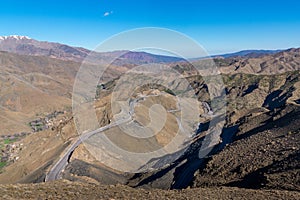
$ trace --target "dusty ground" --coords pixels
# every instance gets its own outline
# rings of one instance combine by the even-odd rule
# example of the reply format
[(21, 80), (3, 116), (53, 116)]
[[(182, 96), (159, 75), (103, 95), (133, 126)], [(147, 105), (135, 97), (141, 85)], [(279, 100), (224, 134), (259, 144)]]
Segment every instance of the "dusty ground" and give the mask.
[(135, 189), (121, 185), (113, 186), (77, 183), (66, 181), (58, 181), (56, 182), (38, 184), (18, 185), (0, 185), (0, 193), (1, 199), (110, 199), (108, 200), (117, 199), (216, 199), (220, 199), (224, 200), (231, 199), (257, 199), (261, 200), (266, 199), (272, 200), (283, 199), (300, 199), (300, 192), (293, 192), (273, 190), (254, 190), (222, 187), (216, 188), (203, 188), (179, 190), (153, 190)]

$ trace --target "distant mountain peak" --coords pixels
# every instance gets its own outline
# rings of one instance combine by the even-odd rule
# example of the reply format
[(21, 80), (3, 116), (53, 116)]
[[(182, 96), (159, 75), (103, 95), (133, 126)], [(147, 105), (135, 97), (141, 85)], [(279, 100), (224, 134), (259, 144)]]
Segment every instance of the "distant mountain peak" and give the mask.
[(14, 39), (15, 40), (21, 40), (28, 39), (26, 40), (32, 39), (27, 36), (12, 35), (9, 36), (0, 36), (0, 40)]
[(262, 50), (258, 50), (252, 49), (254, 50), (244, 50), (237, 52), (224, 54), (222, 55), (211, 56), (214, 57), (221, 57), (225, 58), (236, 57), (241, 57), (256, 58), (267, 55), (270, 55), (278, 53), (285, 50), (266, 50), (260, 49)]

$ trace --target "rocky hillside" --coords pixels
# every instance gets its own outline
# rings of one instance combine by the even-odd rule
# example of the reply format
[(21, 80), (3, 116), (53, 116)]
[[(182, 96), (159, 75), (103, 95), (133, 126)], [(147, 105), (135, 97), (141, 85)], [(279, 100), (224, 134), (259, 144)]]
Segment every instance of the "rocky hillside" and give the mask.
[[(69, 164), (64, 174), (64, 178), (74, 181), (82, 181), (86, 176), (103, 184), (114, 184), (121, 183), (136, 187), (168, 189), (173, 188), (184, 188), (189, 185), (193, 187), (232, 186), (250, 188), (257, 188), (299, 190), (297, 160), (299, 147), (299, 128), (298, 124), (299, 100), (299, 70), (276, 75), (257, 75), (245, 74), (223, 75), (227, 97), (227, 107), (226, 122), (222, 137), (223, 142), (214, 149), (211, 155), (201, 161), (200, 170), (188, 168), (198, 161), (198, 150), (206, 131), (205, 127), (211, 122), (206, 122), (191, 147), (191, 152), (161, 171), (154, 171), (142, 174), (120, 174), (105, 167), (86, 150), (84, 144), (74, 151)], [(209, 102), (205, 82), (199, 77), (192, 76), (188, 78), (198, 91), (199, 100)], [(104, 90), (108, 95), (101, 96), (102, 105), (108, 105), (110, 100), (110, 89), (114, 83), (110, 82), (98, 93), (103, 94)], [(102, 106), (100, 110), (104, 113), (107, 124), (112, 114), (106, 110), (110, 108)], [(185, 175), (185, 180), (191, 179), (187, 182), (182, 182), (180, 176), (182, 170), (191, 170), (191, 173)], [(147, 116), (145, 111), (136, 109), (137, 117)], [(252, 177), (258, 174), (262, 177), (254, 182)], [(149, 88), (145, 86), (142, 90), (146, 93)], [(132, 143), (137, 149), (139, 144)], [(157, 89), (164, 91), (164, 87)], [(148, 119), (141, 118), (141, 122)], [(168, 129), (172, 131), (171, 124)], [(285, 177), (285, 182), (280, 181)]]
[(1, 120), (0, 127), (0, 135), (7, 135), (26, 131), (30, 131), (29, 122), (37, 118), (58, 110), (62, 110), (69, 109), (71, 104), (72, 90), (75, 75), (80, 65), (78, 63), (53, 59), (46, 57), (41, 57), (20, 55), (4, 52), (0, 52), (0, 106), (0, 116)]
[(293, 190), (300, 191), (300, 170), (299, 165), (300, 159), (300, 148), (299, 144), (300, 140), (300, 128), (299, 126), (300, 120), (299, 116), (300, 112), (300, 106), (288, 105), (276, 109), (272, 111), (266, 112), (257, 116), (248, 116), (243, 118), (239, 125), (239, 129), (231, 144), (218, 154), (211, 157), (206, 165), (201, 169), (197, 171), (195, 178), (193, 182), (193, 187), (224, 186), (235, 186), (254, 189), (265, 188), (273, 188), (287, 190)]
[(255, 58), (248, 57), (238, 58), (216, 59), (217, 65), (221, 67), (221, 73), (228, 73), (232, 74), (235, 73), (258, 74), (276, 74), (283, 73), (289, 71), (299, 70), (300, 66), (300, 48), (296, 49), (291, 49), (277, 53), (269, 55), (259, 57)]
[[(58, 199), (61, 191), (70, 190), (69, 196), (87, 195), (93, 198), (107, 198), (125, 194), (133, 198), (145, 198), (157, 195), (163, 195), (170, 198), (185, 195), (191, 198), (205, 197), (212, 198), (238, 198), (245, 194), (262, 199), (266, 197), (276, 199), (280, 198), (297, 199), (300, 191), (299, 159), (300, 145), (299, 136), (300, 92), (299, 67), (300, 49), (292, 49), (273, 54), (256, 57), (216, 58), (215, 62), (220, 68), (226, 95), (226, 115), (206, 117), (208, 110), (206, 105), (215, 108), (209, 98), (208, 86), (201, 76), (195, 74), (191, 65), (183, 62), (170, 63), (170, 66), (182, 73), (189, 82), (201, 103), (199, 111), (201, 122), (192, 139), (186, 152), (176, 160), (157, 169), (143, 173), (123, 173), (105, 166), (93, 155), (88, 152), (85, 145), (79, 145), (69, 158), (69, 162), (63, 173), (63, 178), (77, 183), (63, 181), (33, 185), (0, 185), (0, 193), (5, 193), (6, 198), (18, 198), (20, 194), (30, 198), (32, 194), (45, 198), (45, 190), (51, 193), (56, 189)], [(34, 183), (43, 182), (47, 173), (68, 148), (78, 137), (70, 108), (73, 83), (80, 65), (81, 53), (88, 53), (81, 49), (69, 50), (53, 44), (36, 44), (28, 38), (12, 37), (14, 38), (0, 38), (0, 44), (5, 44), (8, 51), (18, 52), (19, 54), (0, 52), (0, 133), (6, 136), (0, 141), (1, 154), (9, 158), (7, 163), (1, 162), (0, 183)], [(116, 128), (109, 129), (107, 135), (117, 142), (125, 141), (124, 148), (131, 150), (152, 147), (155, 142), (162, 146), (169, 142), (180, 127), (176, 119), (179, 115), (176, 111), (176, 93), (168, 88), (160, 86), (158, 82), (147, 85), (136, 73), (122, 81), (129, 82), (133, 79), (141, 86), (131, 94), (133, 98), (144, 98), (134, 110), (134, 123), (146, 125), (150, 122), (149, 111), (152, 105), (158, 103), (168, 108), (168, 120), (161, 134), (156, 135), (150, 142), (131, 141)], [(106, 74), (110, 81), (99, 84), (94, 105), (100, 126), (110, 125), (112, 118), (112, 107), (111, 103), (112, 93), (119, 79), (118, 75), (125, 70), (137, 64), (134, 60), (141, 62), (163, 62), (167, 58), (153, 57), (144, 54), (127, 54), (124, 58), (125, 68), (115, 64)], [(209, 135), (208, 126), (224, 119), (225, 123), (219, 142), (208, 155), (199, 160), (198, 153), (205, 135)], [(179, 78), (169, 86), (176, 91), (184, 91)], [(41, 130), (31, 134), (17, 134), (17, 139), (11, 137), (14, 133), (32, 131), (32, 127)], [(38, 47), (44, 49), (54, 49), (54, 57), (42, 50), (34, 50)], [(189, 187), (194, 188), (181, 191), (165, 191), (153, 189), (181, 189)], [(115, 185), (119, 183), (140, 189), (133, 189), (126, 186), (97, 186), (101, 184)], [(61, 115), (48, 119), (55, 111), (60, 111)], [(18, 46), (26, 40), (31, 48)], [(39, 129), (41, 125), (49, 125), (50, 129)], [(83, 189), (91, 186), (94, 191)], [(5, 42), (12, 40), (14, 45)], [(96, 74), (93, 70), (87, 73)], [(200, 64), (196, 60), (193, 64)], [(107, 196), (96, 196), (102, 194)]]

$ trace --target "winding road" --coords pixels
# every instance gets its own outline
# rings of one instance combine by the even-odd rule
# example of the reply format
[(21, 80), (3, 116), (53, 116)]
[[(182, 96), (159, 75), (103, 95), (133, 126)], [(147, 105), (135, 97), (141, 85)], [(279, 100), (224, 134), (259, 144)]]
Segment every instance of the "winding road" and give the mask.
[(124, 117), (117, 121), (93, 131), (82, 134), (69, 148), (65, 153), (55, 164), (46, 175), (45, 180), (45, 182), (52, 181), (56, 180), (61, 178), (61, 173), (65, 168), (68, 164), (71, 156), (75, 149), (82, 143), (90, 137), (94, 135), (102, 132), (109, 129), (131, 121), (133, 120), (134, 110), (135, 105), (137, 102), (146, 97), (142, 97), (144, 98), (135, 99), (129, 102), (129, 115), (128, 117)]
[[(128, 122), (133, 121), (134, 109), (136, 103), (140, 100), (144, 99), (146, 97), (141, 97), (143, 98), (136, 99), (129, 101), (129, 107), (128, 116), (126, 116), (106, 126), (105, 126), (93, 131), (84, 133), (78, 138), (76, 140), (68, 149), (61, 158), (57, 161), (46, 175), (45, 180), (45, 182), (52, 181), (56, 180), (61, 178), (61, 174), (62, 172), (68, 164), (71, 156), (74, 151), (79, 145), (92, 136), (114, 127)], [(194, 162), (190, 163), (188, 167), (186, 166), (185, 165), (185, 169), (179, 178), (172, 186), (176, 189), (178, 186), (185, 185), (187, 181), (188, 180), (184, 180), (188, 177), (191, 177), (192, 173), (194, 173), (201, 163), (202, 161), (196, 159)], [(212, 113), (208, 104), (207, 104), (208, 114), (212, 116)], [(173, 112), (181, 110), (179, 109), (177, 110), (170, 110), (167, 112)], [(180, 121), (177, 120), (178, 122), (181, 129), (182, 129)]]
[(106, 126), (100, 128), (96, 130), (89, 132), (86, 133), (82, 135), (71, 145), (67, 151), (57, 162), (51, 169), (45, 178), (45, 182), (50, 181), (56, 180), (60, 178), (61, 178), (60, 175), (61, 173), (68, 164), (69, 162), (69, 160), (74, 150), (83, 142), (90, 137), (98, 133), (100, 133), (106, 130), (124, 123), (129, 122), (132, 120), (131, 116), (129, 117), (112, 123)]

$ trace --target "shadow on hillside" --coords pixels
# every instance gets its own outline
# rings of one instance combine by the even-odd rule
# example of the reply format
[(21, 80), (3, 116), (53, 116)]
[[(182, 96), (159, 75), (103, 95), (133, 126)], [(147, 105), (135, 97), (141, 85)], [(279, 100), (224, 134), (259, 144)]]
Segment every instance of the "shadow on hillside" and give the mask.
[[(298, 106), (288, 105), (288, 106), (284, 106), (280, 111), (274, 112), (276, 111), (271, 111), (269, 114), (270, 118), (263, 122), (263, 125), (260, 126), (253, 129), (234, 138), (235, 141), (239, 140), (244, 139), (260, 132), (267, 131), (265, 130), (270, 130), (274, 128), (279, 128), (287, 126), (291, 126), (288, 128), (292, 131), (294, 130), (292, 129), (297, 129), (298, 125), (293, 121), (300, 119), (300, 109)], [(274, 121), (272, 116), (280, 115), (285, 112), (285, 111), (289, 106), (291, 107), (293, 107), (291, 111), (287, 113), (283, 116), (278, 119), (275, 120)]]

